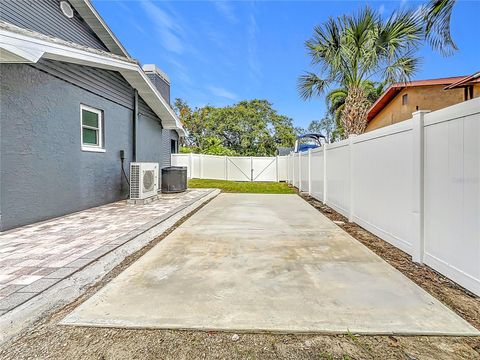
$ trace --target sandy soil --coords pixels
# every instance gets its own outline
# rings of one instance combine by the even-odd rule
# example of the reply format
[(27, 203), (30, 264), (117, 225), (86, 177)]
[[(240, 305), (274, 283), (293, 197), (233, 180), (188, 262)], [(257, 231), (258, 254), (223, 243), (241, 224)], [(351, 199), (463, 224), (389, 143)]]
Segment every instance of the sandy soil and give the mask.
[[(353, 334), (331, 336), (322, 335), (238, 334), (238, 339), (233, 333), (219, 332), (109, 329), (81, 327), (70, 327), (58, 325), (60, 319), (103, 286), (167, 235), (165, 234), (138, 252), (132, 255), (73, 303), (46, 317), (38, 324), (4, 346), (0, 351), (0, 359), (177, 359), (406, 359), (410, 360), (417, 359), (445, 360), (458, 359), (480, 359), (480, 338), (383, 336), (357, 336)], [(434, 296), (439, 299), (476, 327), (480, 329), (480, 299), (474, 296), (426, 266), (419, 266), (411, 262), (409, 256), (356, 225), (345, 222), (343, 228)], [(345, 218), (313, 199), (305, 199), (333, 220), (346, 221)], [(185, 220), (183, 218), (176, 226)]]

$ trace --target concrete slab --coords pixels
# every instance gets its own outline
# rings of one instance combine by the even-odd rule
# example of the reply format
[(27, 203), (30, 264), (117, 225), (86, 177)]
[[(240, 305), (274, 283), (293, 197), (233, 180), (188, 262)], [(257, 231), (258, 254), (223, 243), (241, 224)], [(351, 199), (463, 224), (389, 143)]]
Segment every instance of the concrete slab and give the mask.
[(117, 327), (248, 331), (344, 333), (348, 331), (369, 334), (414, 334), (479, 335), (478, 331), (346, 233), (296, 195), (221, 194), (100, 291), (76, 309), (63, 320), (62, 324), (75, 325)]

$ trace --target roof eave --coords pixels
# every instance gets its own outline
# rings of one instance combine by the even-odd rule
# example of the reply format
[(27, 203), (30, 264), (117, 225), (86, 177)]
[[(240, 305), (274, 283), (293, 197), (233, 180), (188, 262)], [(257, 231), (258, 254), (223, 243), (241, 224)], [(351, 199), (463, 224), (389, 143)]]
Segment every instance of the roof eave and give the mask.
[(448, 85), (443, 89), (452, 89), (454, 85), (458, 86), (458, 83), (460, 83), (466, 79), (476, 75), (480, 76), (480, 72), (466, 77), (459, 76), (455, 77), (422, 80), (412, 81), (404, 83), (397, 83), (392, 85), (374, 102), (370, 108), (367, 113), (367, 122), (370, 122), (399, 92), (405, 88), (413, 87), (426, 86), (433, 86), (444, 85), (450, 83), (450, 85)]
[(400, 86), (395, 84), (391, 86), (374, 102), (370, 108), (367, 113), (367, 122), (371, 121), (396, 95), (406, 86)]
[(465, 77), (458, 81), (448, 85), (443, 89), (448, 90), (453, 89), (467, 85), (469, 83), (473, 82), (475, 83), (480, 82), (480, 71)]
[(110, 51), (114, 54), (131, 58), (131, 57), (121, 43), (108, 26), (94, 7), (89, 0), (69, 0), (69, 2), (75, 9), (95, 33)]
[(180, 137), (183, 132), (183, 128), (178, 118), (171, 107), (166, 102), (161, 95), (158, 90), (149, 79), (142, 69), (139, 64), (132, 60), (123, 58), (117, 56), (105, 54), (99, 51), (94, 51), (72, 46), (68, 43), (60, 40), (55, 40), (31, 36), (21, 33), (0, 28), (0, 62), (10, 62), (35, 63), (41, 58), (67, 62), (109, 70), (118, 71), (133, 88), (137, 89), (139, 94), (147, 104), (157, 115), (160, 119), (164, 128), (178, 130)]

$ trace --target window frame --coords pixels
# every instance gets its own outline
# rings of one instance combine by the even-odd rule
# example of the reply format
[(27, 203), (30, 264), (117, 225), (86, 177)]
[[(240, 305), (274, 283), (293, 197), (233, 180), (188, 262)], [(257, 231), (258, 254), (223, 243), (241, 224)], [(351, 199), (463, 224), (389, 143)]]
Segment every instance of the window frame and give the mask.
[(171, 154), (177, 154), (178, 152), (178, 140), (174, 139), (170, 139), (170, 150)]
[(406, 93), (402, 95), (402, 106), (408, 105), (408, 93)]
[(473, 85), (468, 85), (464, 87), (464, 101), (466, 101), (470, 100), (474, 98), (473, 95)]
[[(80, 125), (81, 149), (82, 151), (97, 152), (105, 152), (104, 141), (104, 120), (103, 111), (99, 109), (86, 105), (80, 103)], [(98, 128), (86, 125), (83, 124), (83, 110), (89, 111), (98, 115)], [(83, 131), (84, 128), (91, 129), (97, 131), (98, 139), (98, 144), (92, 145), (94, 144), (88, 144), (84, 142)]]

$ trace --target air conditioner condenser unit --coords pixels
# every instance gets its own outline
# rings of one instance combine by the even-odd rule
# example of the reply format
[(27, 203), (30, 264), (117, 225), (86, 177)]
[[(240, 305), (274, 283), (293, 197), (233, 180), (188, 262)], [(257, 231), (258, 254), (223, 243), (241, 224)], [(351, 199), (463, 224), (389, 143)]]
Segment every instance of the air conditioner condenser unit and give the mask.
[(152, 196), (157, 195), (159, 186), (159, 163), (154, 163), (132, 162), (130, 165), (130, 198), (135, 200), (140, 199), (145, 199)]

